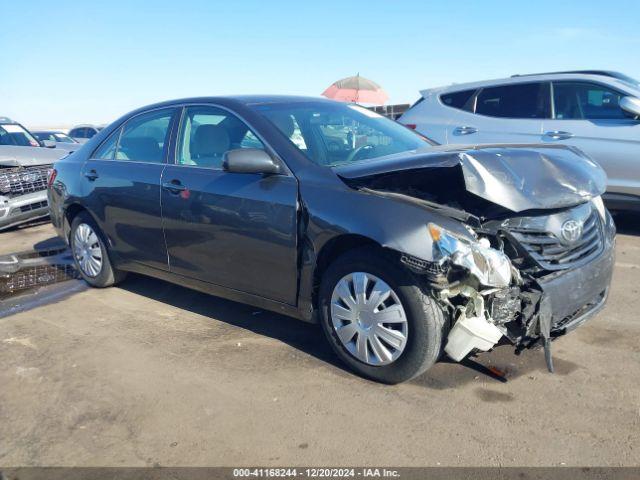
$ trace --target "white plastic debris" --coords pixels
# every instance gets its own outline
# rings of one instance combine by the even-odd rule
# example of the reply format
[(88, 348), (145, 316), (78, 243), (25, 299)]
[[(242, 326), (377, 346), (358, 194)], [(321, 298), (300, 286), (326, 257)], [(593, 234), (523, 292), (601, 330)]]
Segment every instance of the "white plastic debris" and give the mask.
[(487, 319), (484, 312), (484, 300), (479, 295), (474, 299), (474, 312), (480, 312), (480, 315), (467, 316), (466, 307), (461, 307), (458, 319), (449, 334), (445, 352), (455, 361), (459, 362), (474, 349), (484, 351), (488, 351), (499, 341), (503, 334), (501, 330)]

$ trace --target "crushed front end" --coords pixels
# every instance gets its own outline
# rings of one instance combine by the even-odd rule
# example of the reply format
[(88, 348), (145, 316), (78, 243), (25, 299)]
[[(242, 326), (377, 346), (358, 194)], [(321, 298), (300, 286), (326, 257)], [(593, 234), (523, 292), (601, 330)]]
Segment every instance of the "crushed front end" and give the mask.
[[(602, 309), (607, 299), (614, 261), (615, 227), (611, 217), (602, 204), (600, 196), (574, 207), (488, 221), (468, 230), (477, 241), (469, 241), (430, 223), (429, 230), (433, 243), (435, 264), (423, 265), (423, 270), (436, 297), (450, 314), (452, 325), (445, 346), (445, 352), (458, 362), (473, 351), (487, 351), (505, 338), (515, 345), (517, 351), (538, 346), (544, 347), (549, 370), (553, 371), (550, 346), (552, 340), (579, 326)], [(411, 264), (406, 256), (404, 261), (416, 270), (420, 266)]]
[(480, 145), (472, 147), (451, 146), (439, 147), (428, 153), (417, 152), (412, 156), (360, 163), (340, 168), (338, 173), (347, 184), (364, 192), (421, 207), (428, 213), (427, 230), (430, 238), (422, 242), (423, 229), (412, 229), (414, 236), (400, 235), (387, 245), (403, 253), (402, 261), (424, 279), (431, 294), (449, 314), (451, 326), (444, 348), (451, 358), (458, 361), (475, 350), (486, 351), (506, 338), (519, 349), (544, 346), (548, 365), (552, 371), (551, 341), (581, 324), (601, 309), (606, 301), (614, 262), (615, 226), (600, 197), (606, 191), (606, 175), (599, 165), (576, 148), (545, 145)]

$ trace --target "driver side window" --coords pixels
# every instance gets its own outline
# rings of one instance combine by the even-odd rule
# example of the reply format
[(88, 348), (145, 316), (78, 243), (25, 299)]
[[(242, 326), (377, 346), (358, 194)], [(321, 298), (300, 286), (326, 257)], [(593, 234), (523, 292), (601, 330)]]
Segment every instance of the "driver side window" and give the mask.
[(628, 117), (619, 105), (622, 94), (601, 85), (578, 82), (553, 82), (554, 96), (555, 118), (560, 120), (609, 119), (622, 119)]
[(230, 150), (244, 148), (253, 148), (264, 149), (264, 145), (250, 129), (247, 125), (234, 115), (227, 111), (213, 106), (195, 106), (185, 108), (181, 124), (177, 160), (178, 165), (187, 165), (217, 169), (222, 169), (223, 157), (226, 152)]

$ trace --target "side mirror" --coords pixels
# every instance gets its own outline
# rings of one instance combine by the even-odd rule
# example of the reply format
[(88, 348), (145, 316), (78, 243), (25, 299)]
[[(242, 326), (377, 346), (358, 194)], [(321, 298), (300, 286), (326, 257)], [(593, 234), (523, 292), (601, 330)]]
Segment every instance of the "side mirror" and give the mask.
[(277, 174), (281, 174), (281, 168), (268, 153), (261, 149), (244, 148), (231, 150), (226, 152), (223, 157), (223, 169), (228, 172), (237, 173), (249, 173), (269, 175)]
[(622, 109), (636, 117), (640, 117), (640, 99), (635, 97), (625, 96), (620, 100), (619, 104)]
[(46, 148), (56, 148), (56, 144), (54, 141), (50, 140), (43, 140), (42, 142), (42, 146)]

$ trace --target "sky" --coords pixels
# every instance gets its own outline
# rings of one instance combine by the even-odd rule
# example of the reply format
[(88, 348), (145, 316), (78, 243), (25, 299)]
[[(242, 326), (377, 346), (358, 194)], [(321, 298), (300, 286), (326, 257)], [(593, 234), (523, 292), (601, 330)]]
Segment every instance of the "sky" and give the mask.
[(193, 96), (262, 93), (318, 95), (335, 80), (358, 73), (379, 83), (390, 96), (389, 103), (410, 103), (419, 98), (419, 90), (454, 83), (503, 77), (514, 74), (573, 69), (612, 69), (640, 79), (639, 0), (524, 1), (330, 0), (228, 0), (80, 1), (0, 0), (0, 116), (8, 116), (28, 126), (68, 126), (78, 123), (107, 123), (137, 107), (163, 100)]

